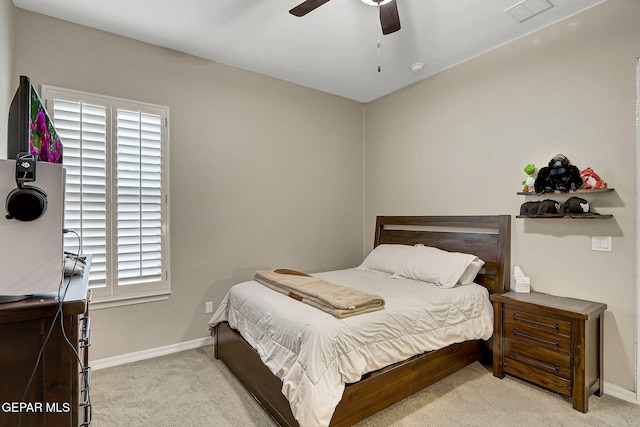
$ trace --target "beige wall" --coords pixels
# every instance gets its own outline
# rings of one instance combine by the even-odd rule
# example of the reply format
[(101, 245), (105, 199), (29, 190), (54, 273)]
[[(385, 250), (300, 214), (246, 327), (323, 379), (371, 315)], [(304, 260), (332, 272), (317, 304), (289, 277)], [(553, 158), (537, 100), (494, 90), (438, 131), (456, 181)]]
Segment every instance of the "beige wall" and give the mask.
[(363, 259), (363, 139), (364, 105), (278, 80), (18, 9), (16, 9), (15, 39), (17, 44), (16, 73), (28, 75), (34, 83), (58, 86), (170, 106), (171, 268), (172, 295), (168, 301), (92, 311), (94, 337), (90, 358), (94, 360), (192, 340), (208, 336), (205, 301), (213, 301), (216, 306), (233, 283), (251, 278), (256, 269), (286, 267), (312, 272), (354, 266)]
[(14, 92), (18, 85), (18, 80), (13, 78), (12, 70), (14, 53), (13, 50), (13, 42), (14, 38), (13, 31), (13, 19), (14, 8), (9, 0), (0, 1), (0, 158), (6, 158), (7, 122), (8, 109)]
[[(541, 168), (557, 153), (565, 153), (579, 168), (592, 167), (615, 189), (615, 193), (590, 198), (597, 211), (614, 214), (614, 219), (597, 221), (534, 220), (512, 219), (512, 265), (520, 265), (531, 278), (534, 290), (607, 303), (605, 334), (605, 381), (633, 391), (635, 382), (636, 298), (635, 246), (636, 162), (636, 60), (640, 53), (640, 2), (633, 0), (610, 0), (601, 5), (366, 105), (366, 173), (365, 244), (371, 245), (374, 217), (381, 214), (517, 214), (526, 197), (516, 195), (525, 176), (522, 168), (531, 161)], [(591, 238), (595, 236), (613, 236), (613, 252), (591, 252)]]

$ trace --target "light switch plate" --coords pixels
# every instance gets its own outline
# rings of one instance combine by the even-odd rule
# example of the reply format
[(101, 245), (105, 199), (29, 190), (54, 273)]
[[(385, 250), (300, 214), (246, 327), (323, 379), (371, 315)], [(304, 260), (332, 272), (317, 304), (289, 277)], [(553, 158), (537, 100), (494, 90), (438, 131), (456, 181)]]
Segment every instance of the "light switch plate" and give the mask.
[(592, 236), (592, 251), (612, 251), (612, 236)]

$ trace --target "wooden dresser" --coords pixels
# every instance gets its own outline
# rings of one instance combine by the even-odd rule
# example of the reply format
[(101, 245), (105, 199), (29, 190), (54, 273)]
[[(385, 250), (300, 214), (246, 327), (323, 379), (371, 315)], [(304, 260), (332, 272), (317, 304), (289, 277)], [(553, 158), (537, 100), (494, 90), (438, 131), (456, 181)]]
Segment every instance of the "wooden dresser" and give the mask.
[[(91, 422), (91, 409), (89, 400), (90, 370), (88, 363), (88, 349), (91, 339), (88, 305), (90, 298), (86, 278), (82, 276), (73, 276), (61, 307), (61, 313), (57, 315), (60, 305), (57, 300), (57, 294), (47, 294), (37, 295), (22, 301), (0, 304), (0, 373), (2, 377), (0, 384), (0, 427), (48, 427), (89, 426)], [(65, 277), (65, 285), (70, 281)], [(87, 264), (86, 272), (90, 271)]]
[(556, 296), (540, 293), (521, 293), (509, 292), (490, 296), (493, 302), (495, 327), (494, 332), (493, 366), (494, 376), (502, 379), (506, 373), (570, 397), (574, 408), (582, 412), (588, 412), (588, 398), (592, 393), (602, 397), (603, 347), (603, 321), (606, 304)]

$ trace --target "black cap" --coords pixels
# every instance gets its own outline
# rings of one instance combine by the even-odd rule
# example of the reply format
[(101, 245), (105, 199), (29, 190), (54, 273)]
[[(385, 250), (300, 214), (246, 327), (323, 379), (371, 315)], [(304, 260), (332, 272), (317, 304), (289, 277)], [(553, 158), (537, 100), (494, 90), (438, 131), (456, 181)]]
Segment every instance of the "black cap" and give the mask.
[(530, 201), (522, 204), (520, 208), (520, 215), (532, 217), (535, 217), (537, 214), (538, 206), (539, 202), (535, 201)]
[(559, 217), (564, 216), (559, 213), (560, 205), (556, 200), (547, 199), (539, 202), (537, 215), (539, 217)]
[(562, 217), (563, 215), (559, 213), (560, 204), (553, 200), (548, 199), (541, 201), (535, 201), (526, 202), (521, 205), (520, 211), (520, 215), (531, 217)]
[(600, 215), (591, 211), (589, 202), (584, 199), (579, 197), (573, 196), (566, 200), (562, 205), (559, 212), (563, 215), (574, 217), (594, 217)]

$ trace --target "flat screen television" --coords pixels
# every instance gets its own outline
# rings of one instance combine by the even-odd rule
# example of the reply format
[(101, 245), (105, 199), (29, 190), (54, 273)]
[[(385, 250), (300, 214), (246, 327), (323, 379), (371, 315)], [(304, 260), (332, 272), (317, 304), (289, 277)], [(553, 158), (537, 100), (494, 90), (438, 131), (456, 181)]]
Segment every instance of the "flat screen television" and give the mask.
[(40, 162), (62, 163), (62, 142), (58, 136), (51, 119), (38, 93), (31, 83), (29, 77), (20, 76), (20, 84), (15, 94), (9, 109), (7, 149), (7, 159), (16, 159), (18, 153), (27, 152), (38, 156)]

